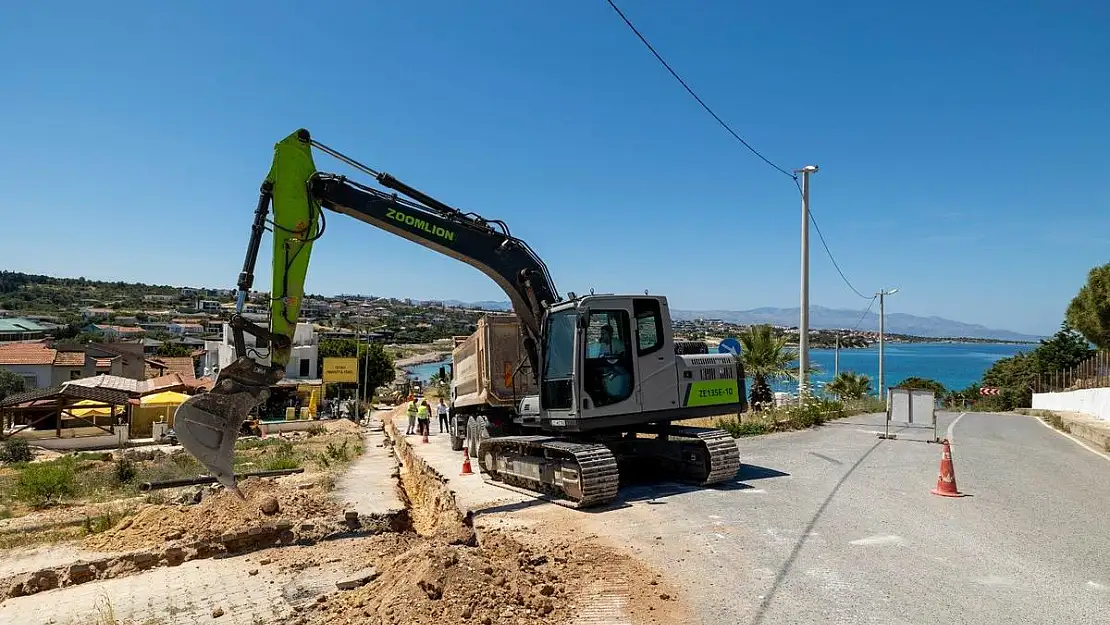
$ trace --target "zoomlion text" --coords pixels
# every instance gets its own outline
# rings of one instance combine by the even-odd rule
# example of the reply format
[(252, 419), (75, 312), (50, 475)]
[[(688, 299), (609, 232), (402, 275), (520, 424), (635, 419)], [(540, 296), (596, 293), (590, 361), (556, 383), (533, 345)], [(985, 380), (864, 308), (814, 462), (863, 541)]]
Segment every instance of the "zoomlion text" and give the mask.
[(454, 242), (456, 235), (455, 233), (439, 226), (435, 226), (423, 220), (401, 212), (392, 208), (388, 208), (386, 218), (423, 231), (443, 239), (449, 242)]

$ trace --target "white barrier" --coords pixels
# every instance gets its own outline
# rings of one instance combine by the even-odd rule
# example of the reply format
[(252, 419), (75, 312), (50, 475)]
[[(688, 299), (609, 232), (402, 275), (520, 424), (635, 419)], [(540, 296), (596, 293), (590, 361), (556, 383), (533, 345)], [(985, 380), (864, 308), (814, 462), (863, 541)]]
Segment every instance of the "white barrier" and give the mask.
[(886, 430), (879, 438), (896, 438), (896, 435), (890, 434), (889, 430), (891, 421), (910, 425), (925, 425), (933, 428), (933, 439), (937, 440), (936, 402), (934, 392), (918, 389), (888, 388)]
[(1061, 392), (1045, 393), (1034, 393), (1032, 397), (1032, 408), (1037, 409), (1064, 412), (1073, 412), (1082, 413), (1101, 420), (1110, 420), (1110, 388), (1095, 388)]

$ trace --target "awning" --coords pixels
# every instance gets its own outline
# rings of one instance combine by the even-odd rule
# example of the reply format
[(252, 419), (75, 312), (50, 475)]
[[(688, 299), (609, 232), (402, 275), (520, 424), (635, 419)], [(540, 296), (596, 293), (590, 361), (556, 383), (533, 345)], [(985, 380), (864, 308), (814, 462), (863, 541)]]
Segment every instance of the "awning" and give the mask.
[(140, 405), (143, 407), (168, 406), (175, 406), (183, 403), (191, 397), (182, 393), (171, 391), (166, 391), (145, 396), (140, 398)]

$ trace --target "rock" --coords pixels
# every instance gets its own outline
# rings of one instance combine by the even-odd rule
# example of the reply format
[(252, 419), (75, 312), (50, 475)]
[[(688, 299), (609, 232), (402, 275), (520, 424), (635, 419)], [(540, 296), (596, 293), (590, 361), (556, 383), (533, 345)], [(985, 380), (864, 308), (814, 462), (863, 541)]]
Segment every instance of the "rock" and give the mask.
[(221, 607), (217, 607), (212, 610), (211, 614), (212, 618), (217, 618), (222, 617), (225, 613)]
[(652, 585), (656, 585), (658, 584), (657, 580), (654, 580), (654, 579), (649, 582), (651, 586)]
[(166, 541), (178, 540), (184, 536), (184, 532), (180, 529), (176, 529), (168, 532), (164, 536)]
[(260, 503), (260, 510), (263, 514), (272, 515), (279, 511), (279, 504), (276, 498), (272, 497), (267, 497)]
[(436, 600), (442, 598), (444, 583), (445, 581), (442, 577), (427, 575), (417, 582), (418, 587), (422, 590), (429, 599)]
[(472, 606), (468, 605), (463, 608), (461, 615), (463, 618), (467, 619), (471, 618), (472, 614), (473, 614), (473, 610)]
[(482, 625), (492, 625), (492, 620), (490, 616), (488, 615), (483, 615), (481, 619), (481, 621)]
[(546, 555), (539, 555), (531, 558), (528, 562), (533, 566), (539, 566), (547, 563), (548, 559)]
[(361, 570), (355, 573), (343, 580), (335, 582), (338, 590), (352, 590), (362, 586), (377, 578), (381, 574), (375, 567), (371, 566)]
[(666, 593), (661, 593), (659, 596), (660, 599), (665, 600), (670, 600), (670, 595)]
[(321, 603), (326, 602), (327, 598), (325, 595), (321, 595), (317, 597), (316, 601), (317, 603)]
[(554, 609), (553, 601), (549, 598), (545, 598), (541, 603), (539, 608), (541, 613), (545, 615), (551, 613)]
[(297, 489), (300, 490), (308, 490), (313, 488), (315, 484), (311, 483), (303, 483), (297, 485)]
[(254, 576), (258, 574), (260, 570), (256, 569), (252, 569), (248, 571), (248, 575), (250, 576)]
[(269, 558), (264, 558), (259, 561), (260, 566), (261, 565), (267, 565), (271, 563), (273, 561)]
[(543, 584), (539, 590), (540, 594), (546, 597), (553, 595), (555, 591), (555, 587), (550, 584)]

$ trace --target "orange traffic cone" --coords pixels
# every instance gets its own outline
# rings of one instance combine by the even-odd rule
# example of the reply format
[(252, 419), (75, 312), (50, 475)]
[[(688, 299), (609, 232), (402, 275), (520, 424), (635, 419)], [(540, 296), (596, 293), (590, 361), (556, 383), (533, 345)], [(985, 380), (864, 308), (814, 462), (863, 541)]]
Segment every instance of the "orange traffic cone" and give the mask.
[(957, 488), (953, 462), (951, 452), (950, 442), (946, 439), (943, 442), (943, 449), (937, 485), (930, 492), (936, 495), (951, 497), (962, 497), (964, 493), (960, 493)]
[(467, 450), (464, 446), (464, 456), (462, 468), (461, 475), (469, 475), (473, 474), (470, 458)]

